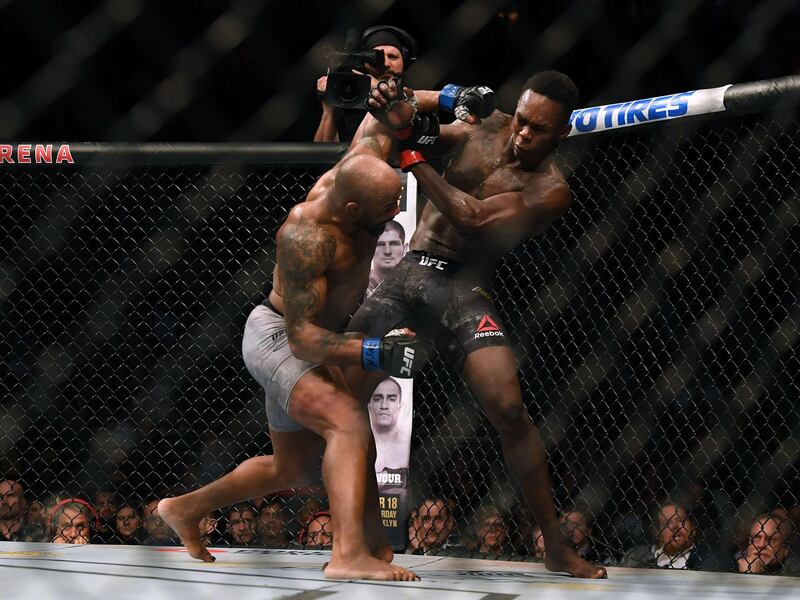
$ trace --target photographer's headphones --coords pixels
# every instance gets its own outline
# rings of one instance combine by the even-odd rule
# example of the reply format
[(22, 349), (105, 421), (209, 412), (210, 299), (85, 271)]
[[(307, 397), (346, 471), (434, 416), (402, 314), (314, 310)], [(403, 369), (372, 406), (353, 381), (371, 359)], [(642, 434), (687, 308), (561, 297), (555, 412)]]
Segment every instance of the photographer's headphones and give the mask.
[(378, 33), (385, 32), (390, 34), (397, 38), (400, 43), (400, 49), (403, 60), (403, 68), (405, 72), (417, 59), (418, 45), (415, 39), (406, 31), (397, 27), (386, 25), (379, 25), (368, 28), (362, 33), (360, 45), (361, 50), (369, 50), (376, 45), (395, 45), (386, 43), (375, 43), (370, 45), (370, 47), (366, 47), (366, 43), (370, 37)]

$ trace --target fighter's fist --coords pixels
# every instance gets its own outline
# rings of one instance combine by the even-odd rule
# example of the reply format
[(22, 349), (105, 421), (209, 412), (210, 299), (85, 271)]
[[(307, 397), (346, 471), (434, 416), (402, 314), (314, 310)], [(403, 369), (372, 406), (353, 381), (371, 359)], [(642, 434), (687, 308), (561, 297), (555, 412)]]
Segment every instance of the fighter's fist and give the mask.
[(439, 104), (442, 109), (451, 112), (460, 120), (470, 122), (490, 116), (495, 109), (497, 103), (494, 91), (486, 86), (463, 87), (448, 83), (441, 91), (439, 97)]
[(365, 370), (383, 370), (395, 377), (402, 378), (413, 378), (427, 361), (428, 353), (426, 346), (422, 341), (407, 335), (398, 335), (393, 331), (381, 339), (377, 338), (369, 338), (362, 341), (362, 365)]
[(408, 87), (403, 88), (398, 79), (394, 78), (387, 81), (382, 79), (371, 89), (367, 102), (371, 114), (379, 121), (392, 129), (396, 130), (408, 125), (417, 113), (417, 103), (412, 90)]

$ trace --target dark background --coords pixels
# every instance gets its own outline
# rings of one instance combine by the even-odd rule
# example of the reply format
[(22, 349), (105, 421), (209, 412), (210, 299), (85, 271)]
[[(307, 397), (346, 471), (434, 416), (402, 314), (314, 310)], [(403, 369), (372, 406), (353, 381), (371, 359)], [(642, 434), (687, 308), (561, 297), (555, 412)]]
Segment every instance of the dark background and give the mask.
[(0, 65), (0, 140), (132, 141), (311, 141), (321, 112), (312, 94), (316, 78), (324, 73), (323, 47), (341, 48), (347, 27), (363, 28), (376, 24), (394, 24), (413, 32), (420, 44), (420, 59), (407, 75), (413, 87), (437, 88), (448, 82), (488, 84), (499, 92), (501, 109), (511, 111), (523, 80), (538, 69), (557, 68), (571, 75), (579, 86), (583, 106), (789, 75), (800, 70), (800, 2), (783, 0), (756, 2), (741, 0), (598, 0), (506, 2), (477, 1), (281, 2), (258, 0), (204, 0), (165, 2), (126, 0), (80, 1), (0, 0), (0, 29), (6, 56)]

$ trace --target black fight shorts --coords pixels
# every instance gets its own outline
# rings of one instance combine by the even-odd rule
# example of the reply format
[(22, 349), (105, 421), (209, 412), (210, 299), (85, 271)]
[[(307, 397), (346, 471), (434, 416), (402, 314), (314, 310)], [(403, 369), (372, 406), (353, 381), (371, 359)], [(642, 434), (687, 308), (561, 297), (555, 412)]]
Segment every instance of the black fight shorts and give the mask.
[(412, 329), (419, 337), (433, 342), (444, 360), (457, 372), (461, 372), (465, 358), (472, 352), (485, 347), (511, 346), (492, 298), (485, 289), (482, 283), (468, 276), (463, 265), (453, 260), (418, 251), (411, 251), (388, 273), (383, 281), (358, 309), (347, 326), (347, 331), (364, 333), (371, 337), (382, 337), (392, 329), (406, 327)]

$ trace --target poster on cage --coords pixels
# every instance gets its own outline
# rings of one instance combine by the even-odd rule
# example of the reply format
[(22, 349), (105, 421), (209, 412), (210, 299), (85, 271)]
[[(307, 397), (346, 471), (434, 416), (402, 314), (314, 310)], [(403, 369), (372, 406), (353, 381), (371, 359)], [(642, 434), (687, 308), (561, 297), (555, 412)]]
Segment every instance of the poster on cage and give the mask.
[[(377, 457), (375, 467), (378, 484), (381, 519), (389, 542), (395, 550), (404, 549), (407, 543), (407, 523), (409, 512), (409, 471), (411, 434), (413, 410), (413, 380), (389, 377), (377, 386), (368, 403), (370, 419), (376, 443)], [(412, 175), (398, 172), (403, 180), (403, 194), (401, 198), (400, 212), (393, 222), (388, 223), (378, 241), (372, 263), (367, 295), (371, 295), (381, 283), (388, 272), (397, 265), (406, 253), (416, 225), (416, 181)]]

